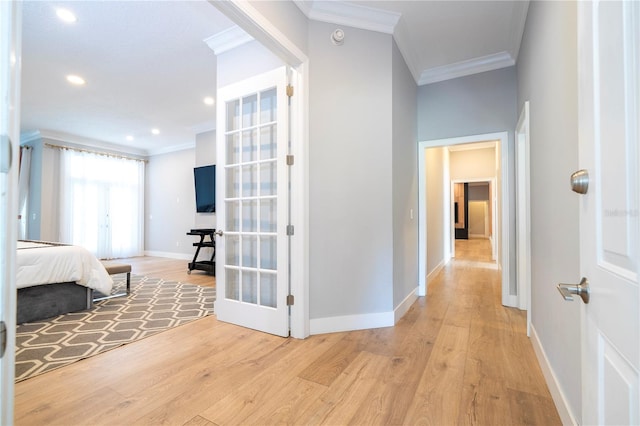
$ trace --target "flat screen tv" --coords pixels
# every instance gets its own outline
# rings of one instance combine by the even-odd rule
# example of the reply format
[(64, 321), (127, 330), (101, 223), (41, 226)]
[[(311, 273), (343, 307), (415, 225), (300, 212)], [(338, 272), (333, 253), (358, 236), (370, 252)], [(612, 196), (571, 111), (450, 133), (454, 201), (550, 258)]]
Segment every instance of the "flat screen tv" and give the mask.
[(196, 207), (198, 213), (210, 213), (216, 211), (216, 195), (215, 191), (216, 185), (216, 165), (208, 165), (194, 168), (194, 181), (195, 185)]

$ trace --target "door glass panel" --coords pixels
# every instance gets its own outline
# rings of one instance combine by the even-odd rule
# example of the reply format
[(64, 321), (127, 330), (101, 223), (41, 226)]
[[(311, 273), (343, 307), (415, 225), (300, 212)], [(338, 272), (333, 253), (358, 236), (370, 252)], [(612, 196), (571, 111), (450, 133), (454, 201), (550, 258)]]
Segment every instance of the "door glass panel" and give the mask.
[(273, 159), (277, 157), (276, 151), (277, 131), (276, 124), (263, 127), (260, 130), (260, 159), (263, 160)]
[(276, 307), (277, 294), (277, 290), (276, 281), (277, 275), (273, 273), (268, 273), (264, 272), (260, 274), (260, 305), (270, 307)]
[(276, 87), (268, 90), (261, 92), (260, 109), (260, 124), (264, 124), (274, 122), (276, 121), (276, 114), (277, 94)]
[(245, 162), (255, 161), (257, 158), (257, 152), (258, 148), (257, 137), (258, 133), (256, 129), (245, 131), (242, 132), (242, 161)]
[(226, 198), (240, 198), (240, 166), (230, 167), (225, 170), (226, 174)]
[(277, 199), (271, 198), (273, 199), (262, 199), (260, 203), (260, 232), (276, 232), (277, 217), (276, 215), (277, 203)]
[(242, 189), (243, 187), (242, 196), (245, 197), (252, 197), (257, 195), (258, 177), (258, 166), (259, 165), (255, 164), (248, 165), (242, 166)]
[(276, 175), (277, 165), (275, 161), (261, 163), (260, 168), (260, 196), (267, 196), (276, 195)]
[(276, 88), (270, 88), (226, 103), (227, 123), (229, 127), (225, 131), (225, 161), (225, 230), (224, 261), (226, 299), (272, 308), (278, 308), (277, 234), (278, 178), (278, 149), (277, 108), (278, 94)]
[(243, 225), (242, 232), (258, 232), (258, 218), (257, 214), (258, 208), (258, 202), (259, 201), (255, 200), (242, 201), (242, 209)]
[(239, 256), (240, 250), (240, 238), (236, 235), (228, 235), (228, 233), (225, 237), (225, 244), (226, 248), (225, 259), (225, 264), (231, 266), (240, 266), (240, 260)]
[(277, 250), (276, 252), (277, 245), (275, 236), (262, 236), (260, 239), (261, 242), (260, 247), (260, 268), (262, 269), (277, 270)]
[(242, 301), (248, 303), (257, 304), (257, 272), (253, 271), (249, 271), (243, 270), (242, 275)]
[(257, 268), (258, 253), (257, 240), (257, 236), (242, 236), (242, 251), (243, 255), (242, 260), (242, 267)]
[(235, 134), (230, 134), (226, 136), (226, 142), (227, 164), (235, 164), (240, 162), (240, 146), (239, 133), (233, 133)]
[(225, 229), (229, 232), (236, 232), (240, 231), (240, 210), (240, 201), (228, 201), (224, 204), (226, 205), (226, 210), (225, 214), (226, 220)]
[(240, 273), (238, 270), (226, 268), (225, 273), (225, 298), (233, 300), (239, 300), (239, 291)]
[(233, 101), (227, 102), (226, 107), (227, 105), (227, 126), (226, 128), (227, 132), (233, 131), (238, 129), (240, 123), (239, 119), (240, 113), (240, 104), (238, 99)]
[(242, 127), (246, 128), (254, 126), (257, 124), (257, 94), (254, 94), (243, 98), (242, 109)]

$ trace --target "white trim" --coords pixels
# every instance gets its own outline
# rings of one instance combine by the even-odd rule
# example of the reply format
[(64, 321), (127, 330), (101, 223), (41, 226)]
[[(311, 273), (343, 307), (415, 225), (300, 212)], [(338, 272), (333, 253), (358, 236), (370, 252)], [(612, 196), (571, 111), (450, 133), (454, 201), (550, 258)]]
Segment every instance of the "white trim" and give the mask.
[(578, 425), (575, 415), (571, 411), (570, 406), (566, 397), (560, 386), (560, 383), (553, 370), (533, 325), (532, 324), (530, 339), (539, 364), (557, 410), (563, 425)]
[(530, 334), (531, 320), (531, 254), (530, 195), (530, 147), (529, 124), (529, 101), (525, 101), (515, 131), (515, 149), (516, 195), (516, 263), (518, 306), (521, 310), (527, 310), (527, 333)]
[(317, 21), (341, 25), (345, 25), (356, 28), (389, 34), (393, 34), (396, 26), (401, 16), (401, 13), (395, 12), (339, 1), (306, 1), (294, 0), (294, 4), (310, 19)]
[[(418, 294), (426, 296), (428, 283), (426, 278), (427, 238), (426, 225), (426, 186), (424, 178), (426, 171), (424, 152), (427, 148), (465, 144), (477, 142), (499, 141), (499, 154), (497, 148), (495, 153), (501, 157), (501, 177), (502, 187), (500, 192), (502, 212), (500, 219), (502, 224), (498, 240), (501, 244), (500, 259), (498, 263), (502, 273), (502, 303), (506, 306), (513, 306), (513, 300), (509, 295), (509, 221), (510, 217), (508, 183), (509, 178), (508, 161), (508, 131), (500, 132), (423, 141), (418, 142), (418, 182), (419, 198), (418, 202), (419, 218), (419, 287)], [(493, 232), (498, 232), (497, 227)], [(499, 213), (495, 211), (496, 217)]]
[[(426, 278), (427, 287), (429, 283), (431, 283), (442, 270), (444, 268), (445, 264), (444, 260), (443, 260), (434, 268), (428, 274)], [(426, 296), (426, 287), (425, 290), (425, 294), (421, 293), (419, 287), (418, 290), (418, 295), (421, 296)]]
[(216, 130), (216, 120), (214, 119), (209, 121), (198, 124), (190, 127), (189, 129), (195, 133), (196, 135), (207, 132), (211, 131)]
[(212, 49), (215, 55), (219, 55), (251, 41), (255, 40), (241, 28), (236, 25), (204, 39), (203, 42), (205, 42), (210, 49)]
[[(159, 257), (174, 259), (187, 260), (191, 261), (193, 258), (193, 254), (178, 253), (158, 251), (146, 250), (144, 252), (144, 256)], [(187, 265), (184, 266), (187, 267)]]
[(39, 131), (41, 138), (44, 138), (60, 142), (65, 142), (98, 149), (110, 150), (115, 152), (124, 153), (140, 157), (145, 157), (149, 154), (146, 151), (128, 146), (120, 145), (107, 142), (84, 137), (62, 132), (41, 129)]
[(509, 67), (515, 65), (515, 59), (508, 51), (501, 52), (446, 65), (430, 68), (423, 71), (418, 81), (418, 85), (424, 85), (461, 77), (479, 73)]
[(187, 143), (179, 145), (175, 145), (161, 148), (156, 150), (151, 150), (147, 151), (149, 157), (153, 156), (165, 154), (186, 150), (191, 149), (195, 149), (196, 145), (194, 140), (194, 142)]
[(403, 317), (413, 304), (418, 298), (417, 291), (417, 287), (410, 292), (407, 296), (394, 310), (394, 325)]
[(210, 0), (209, 2), (216, 7), (260, 43), (279, 57), (286, 63), (292, 66), (296, 67), (304, 63), (308, 62), (308, 58), (304, 52), (294, 43), (290, 40), (274, 25), (251, 5), (249, 1), (245, 0), (229, 1), (231, 0), (219, 1)]
[(22, 133), (20, 135), (20, 143), (22, 144), (32, 142), (41, 139), (41, 135), (39, 131), (34, 131)]
[(329, 317), (310, 320), (310, 335), (329, 333), (350, 331), (375, 328), (390, 327), (395, 326), (395, 316), (393, 311), (386, 312)]

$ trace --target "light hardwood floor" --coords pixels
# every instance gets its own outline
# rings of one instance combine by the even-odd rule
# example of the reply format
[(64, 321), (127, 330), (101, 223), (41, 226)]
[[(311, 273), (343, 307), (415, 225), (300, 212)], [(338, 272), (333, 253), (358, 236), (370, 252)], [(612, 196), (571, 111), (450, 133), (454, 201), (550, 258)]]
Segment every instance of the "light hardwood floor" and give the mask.
[[(506, 425), (525, 424), (555, 425), (560, 421), (525, 331), (525, 313), (500, 306), (499, 272), (493, 269), (471, 267), (457, 259), (449, 264), (429, 286), (428, 297), (419, 299), (395, 327), (312, 336), (306, 340), (284, 339), (219, 322), (211, 316), (16, 384), (15, 419), (17, 425), (99, 425), (151, 424), (192, 425), (263, 424), (354, 424), (369, 425), (430, 424), (441, 425), (464, 424)], [(156, 258), (131, 259), (133, 272), (215, 286), (215, 279), (199, 272), (186, 275), (186, 262)]]

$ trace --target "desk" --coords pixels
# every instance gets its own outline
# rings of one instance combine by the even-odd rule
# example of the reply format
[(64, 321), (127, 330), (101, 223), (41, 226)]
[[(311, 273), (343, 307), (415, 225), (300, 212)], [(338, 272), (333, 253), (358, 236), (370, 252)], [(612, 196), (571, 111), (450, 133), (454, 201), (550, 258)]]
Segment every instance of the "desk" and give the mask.
[[(192, 270), (203, 270), (210, 274), (215, 276), (215, 252), (216, 254), (215, 245), (215, 229), (209, 228), (204, 229), (192, 229), (186, 234), (189, 235), (200, 236), (200, 241), (192, 244), (197, 248), (192, 261), (188, 265), (188, 274), (190, 274)], [(212, 247), (212, 254), (210, 260), (198, 260), (201, 247)], [(208, 237), (208, 240), (205, 238)]]

